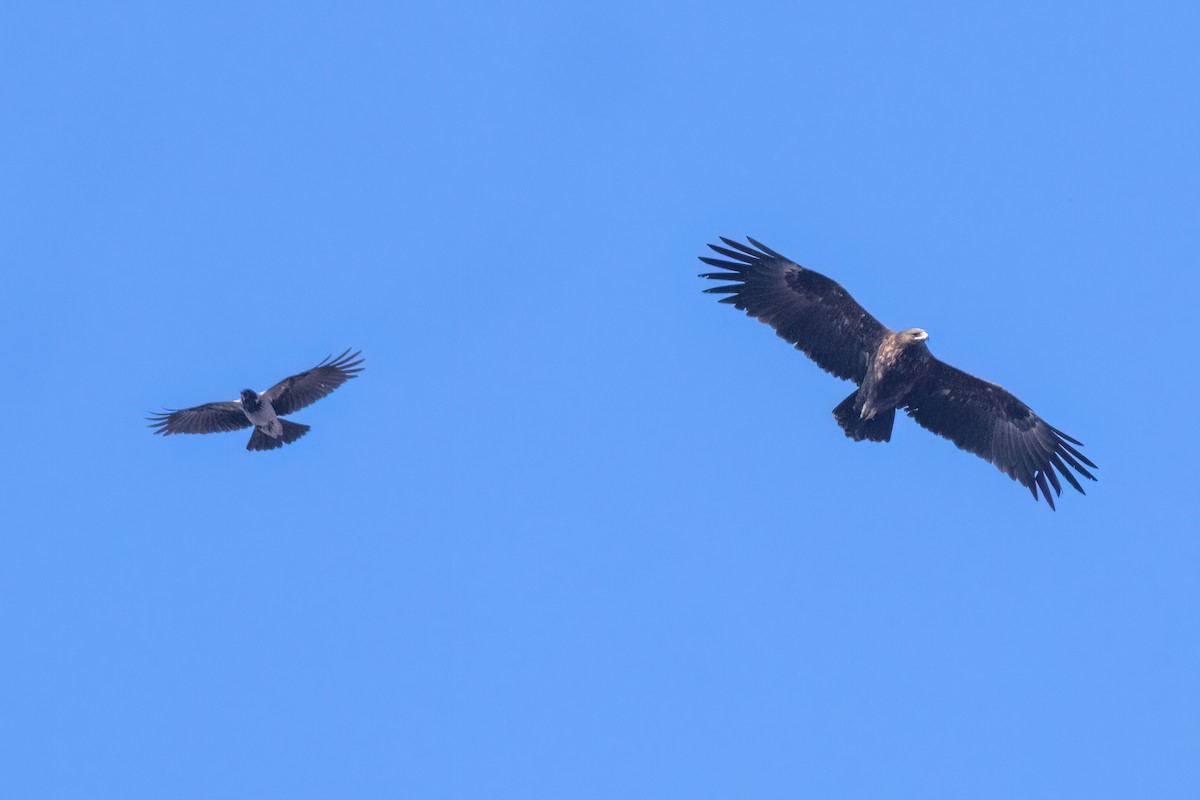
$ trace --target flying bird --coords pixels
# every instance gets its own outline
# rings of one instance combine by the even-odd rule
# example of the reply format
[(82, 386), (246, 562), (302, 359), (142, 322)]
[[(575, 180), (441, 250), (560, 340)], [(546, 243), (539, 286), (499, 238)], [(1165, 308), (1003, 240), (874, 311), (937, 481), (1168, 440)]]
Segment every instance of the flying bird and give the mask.
[(728, 260), (701, 256), (700, 261), (725, 271), (703, 274), (699, 277), (730, 282), (704, 290), (709, 293), (729, 295), (720, 299), (765, 323), (830, 374), (853, 381), (859, 387), (832, 410), (846, 436), (856, 441), (890, 442), (896, 409), (902, 409), (923, 427), (987, 461), (1031, 491), (1037, 501), (1039, 488), (1051, 509), (1062, 488), (1058, 474), (1082, 494), (1084, 490), (1071, 470), (1090, 480), (1097, 480), (1085, 467), (1097, 467), (1076, 448), (1083, 444), (1047, 423), (1011, 393), (996, 384), (968, 374), (933, 357), (926, 343), (928, 333), (918, 327), (895, 332), (875, 319), (836, 281), (803, 267), (747, 236), (751, 247), (720, 236), (726, 246), (707, 245)]
[(155, 434), (198, 434), (231, 431), (255, 427), (246, 448), (251, 451), (272, 450), (293, 442), (310, 431), (310, 426), (281, 419), (323, 398), (363, 370), (359, 351), (351, 354), (349, 349), (336, 358), (328, 357), (313, 368), (284, 379), (260, 394), (248, 388), (241, 391), (239, 400), (216, 402), (179, 410), (168, 410), (148, 416)]

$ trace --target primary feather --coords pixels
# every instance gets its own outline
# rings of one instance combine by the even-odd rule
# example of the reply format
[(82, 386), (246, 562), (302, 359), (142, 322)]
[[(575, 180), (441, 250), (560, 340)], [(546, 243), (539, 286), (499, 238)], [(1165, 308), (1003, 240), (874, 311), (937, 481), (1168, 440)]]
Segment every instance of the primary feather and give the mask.
[(179, 410), (168, 409), (164, 412), (154, 412), (148, 419), (152, 420), (151, 427), (154, 433), (163, 435), (176, 434), (199, 434), (230, 431), (251, 427), (252, 424), (246, 416), (240, 403), (235, 402), (215, 402)]
[(328, 357), (315, 367), (284, 379), (264, 392), (263, 396), (270, 400), (277, 413), (282, 416), (293, 413), (326, 396), (362, 371), (360, 355), (361, 351), (351, 354), (349, 349), (336, 358)]
[(709, 293), (730, 295), (719, 301), (734, 306), (774, 328), (779, 335), (805, 353), (822, 368), (838, 377), (861, 383), (870, 357), (890, 330), (872, 316), (840, 285), (822, 274), (802, 267), (752, 239), (747, 239), (757, 250), (721, 236), (729, 248), (708, 244), (712, 250), (736, 261), (700, 256), (702, 262), (727, 271), (703, 274), (699, 277), (734, 283), (705, 289)]

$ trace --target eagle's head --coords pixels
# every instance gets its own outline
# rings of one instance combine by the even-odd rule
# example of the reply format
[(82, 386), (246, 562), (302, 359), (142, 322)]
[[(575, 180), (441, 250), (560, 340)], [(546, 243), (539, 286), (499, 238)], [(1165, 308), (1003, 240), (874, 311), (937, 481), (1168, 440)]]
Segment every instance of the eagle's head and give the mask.
[(240, 394), (242, 405), (250, 408), (254, 408), (258, 406), (258, 396), (255, 391), (248, 389), (243, 389)]
[(905, 337), (907, 343), (917, 343), (922, 342), (928, 339), (928, 334), (925, 330), (918, 328), (912, 328), (902, 332)]

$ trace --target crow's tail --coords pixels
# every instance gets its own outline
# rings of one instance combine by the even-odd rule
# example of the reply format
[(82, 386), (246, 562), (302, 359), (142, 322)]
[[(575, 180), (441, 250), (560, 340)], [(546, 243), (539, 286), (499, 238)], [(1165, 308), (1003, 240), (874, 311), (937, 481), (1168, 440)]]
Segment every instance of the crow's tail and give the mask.
[(254, 451), (272, 450), (281, 447), (285, 444), (289, 444), (302, 437), (310, 430), (310, 426), (296, 423), (281, 419), (282, 435), (277, 438), (268, 435), (260, 428), (256, 428), (247, 445), (247, 450)]

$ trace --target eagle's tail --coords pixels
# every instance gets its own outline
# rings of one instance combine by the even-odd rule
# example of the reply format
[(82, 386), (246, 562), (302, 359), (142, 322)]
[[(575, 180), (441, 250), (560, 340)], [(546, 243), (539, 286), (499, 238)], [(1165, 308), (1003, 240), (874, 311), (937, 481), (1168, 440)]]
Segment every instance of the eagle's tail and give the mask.
[(835, 418), (844, 431), (846, 436), (857, 441), (866, 440), (880, 442), (890, 441), (895, 415), (895, 409), (877, 412), (871, 419), (861, 419), (861, 403), (858, 398), (859, 393), (857, 389), (841, 402), (833, 411)]
[(256, 427), (247, 445), (247, 450), (254, 451), (271, 450), (281, 447), (285, 444), (289, 444), (302, 437), (310, 430), (310, 426), (296, 423), (281, 419), (282, 435), (276, 438), (267, 435), (260, 429)]

